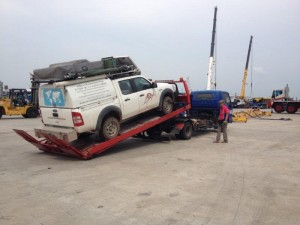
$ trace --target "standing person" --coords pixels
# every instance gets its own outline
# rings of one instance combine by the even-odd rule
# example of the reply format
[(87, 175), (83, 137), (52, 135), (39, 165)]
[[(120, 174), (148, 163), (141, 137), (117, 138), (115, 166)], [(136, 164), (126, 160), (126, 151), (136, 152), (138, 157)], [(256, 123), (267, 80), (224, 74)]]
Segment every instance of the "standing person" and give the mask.
[(222, 143), (228, 143), (227, 129), (228, 119), (230, 111), (226, 105), (225, 106), (224, 100), (220, 100), (219, 102), (220, 106), (220, 110), (218, 120), (218, 127), (216, 139), (214, 142), (215, 143), (219, 143), (221, 134), (222, 131), (223, 133), (223, 139)]

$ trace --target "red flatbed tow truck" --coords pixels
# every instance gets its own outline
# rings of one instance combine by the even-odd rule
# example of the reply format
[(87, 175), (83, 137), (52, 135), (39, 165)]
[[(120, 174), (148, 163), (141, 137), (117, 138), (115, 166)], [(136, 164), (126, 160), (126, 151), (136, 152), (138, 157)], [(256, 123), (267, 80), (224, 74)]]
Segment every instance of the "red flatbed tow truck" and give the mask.
[[(99, 154), (111, 148), (120, 142), (131, 137), (140, 137), (145, 132), (150, 129), (162, 124), (177, 117), (191, 108), (190, 94), (188, 86), (186, 82), (183, 78), (179, 78), (181, 79), (177, 81), (172, 80), (162, 81), (174, 84), (181, 83), (185, 89), (183, 93), (178, 93), (175, 97), (175, 107), (174, 111), (166, 115), (160, 117), (156, 114), (152, 114), (146, 115), (129, 123), (123, 124), (120, 134), (116, 137), (112, 139), (103, 142), (99, 142), (99, 138), (95, 135), (91, 135), (87, 137), (83, 137), (76, 141), (68, 143), (51, 135), (43, 134), (44, 138), (41, 140), (36, 139), (23, 130), (14, 129), (15, 132), (27, 141), (35, 146), (40, 150), (46, 152), (59, 154), (66, 155), (85, 160), (90, 159)], [(184, 128), (184, 122), (178, 120), (177, 124), (172, 124), (176, 129), (180, 130)]]

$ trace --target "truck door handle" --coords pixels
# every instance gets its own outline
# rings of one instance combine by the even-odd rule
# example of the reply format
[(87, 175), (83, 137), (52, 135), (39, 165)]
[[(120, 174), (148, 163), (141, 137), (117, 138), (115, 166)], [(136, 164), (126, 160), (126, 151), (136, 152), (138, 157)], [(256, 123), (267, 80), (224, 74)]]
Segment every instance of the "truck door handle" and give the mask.
[(142, 97), (146, 95), (142, 94), (139, 96)]
[(131, 98), (126, 98), (125, 101), (129, 101), (130, 99)]

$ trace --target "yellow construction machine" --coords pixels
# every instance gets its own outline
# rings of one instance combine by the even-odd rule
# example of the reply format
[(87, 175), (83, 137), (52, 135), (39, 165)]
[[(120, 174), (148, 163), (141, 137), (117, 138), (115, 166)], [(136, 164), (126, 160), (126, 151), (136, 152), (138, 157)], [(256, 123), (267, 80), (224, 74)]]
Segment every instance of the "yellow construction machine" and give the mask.
[(21, 115), (25, 118), (36, 118), (39, 114), (38, 106), (31, 100), (27, 96), (32, 94), (25, 89), (9, 89), (8, 96), (0, 98), (0, 118), (4, 115)]
[(236, 112), (233, 113), (233, 122), (248, 122), (246, 121), (250, 118), (259, 118), (265, 116), (272, 116), (272, 112), (270, 110), (269, 112), (260, 110), (261, 109), (251, 109), (247, 110)]

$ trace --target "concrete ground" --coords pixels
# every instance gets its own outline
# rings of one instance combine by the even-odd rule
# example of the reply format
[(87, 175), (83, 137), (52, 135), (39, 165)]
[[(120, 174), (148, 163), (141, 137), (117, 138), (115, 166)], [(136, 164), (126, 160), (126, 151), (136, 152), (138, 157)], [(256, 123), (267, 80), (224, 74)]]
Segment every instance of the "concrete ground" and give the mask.
[(20, 117), (3, 117), (0, 121), (0, 225), (7, 225), (119, 225), (225, 225), (230, 224), (253, 225), (265, 224), (276, 225), (300, 225), (300, 113), (292, 115), (286, 114), (273, 114), (272, 118), (291, 118), (291, 121), (249, 119), (247, 123), (235, 123), (229, 125), (229, 144), (212, 144), (217, 133), (210, 131), (200, 132), (187, 141), (173, 140), (168, 143), (161, 143), (132, 139), (123, 142), (106, 153), (89, 161), (82, 161), (66, 157), (43, 153), (14, 133), (11, 128), (23, 129), (31, 133), (34, 127), (39, 127), (40, 119), (24, 119)]

